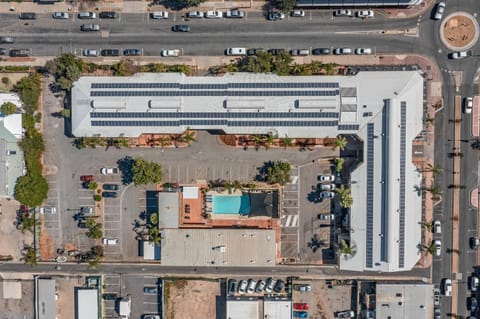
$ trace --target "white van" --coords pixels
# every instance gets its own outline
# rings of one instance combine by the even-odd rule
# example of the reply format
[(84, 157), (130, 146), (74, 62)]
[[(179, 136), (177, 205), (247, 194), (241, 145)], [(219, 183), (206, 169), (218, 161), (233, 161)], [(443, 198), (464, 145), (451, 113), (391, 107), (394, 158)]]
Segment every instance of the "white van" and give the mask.
[(226, 55), (232, 56), (233, 55), (246, 55), (246, 48), (229, 48), (225, 51)]
[(78, 14), (78, 18), (81, 19), (96, 19), (96, 13), (94, 12), (79, 12)]

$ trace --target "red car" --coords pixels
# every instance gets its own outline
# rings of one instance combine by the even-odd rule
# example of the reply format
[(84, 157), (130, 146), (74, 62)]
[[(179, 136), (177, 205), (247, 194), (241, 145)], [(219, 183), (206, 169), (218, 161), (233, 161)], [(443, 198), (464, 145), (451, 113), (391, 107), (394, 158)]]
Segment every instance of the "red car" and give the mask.
[(80, 175), (80, 180), (83, 182), (87, 182), (92, 181), (94, 180), (94, 176), (92, 175), (82, 175), (81, 177)]
[(294, 303), (294, 309), (299, 310), (309, 310), (309, 304), (305, 303)]

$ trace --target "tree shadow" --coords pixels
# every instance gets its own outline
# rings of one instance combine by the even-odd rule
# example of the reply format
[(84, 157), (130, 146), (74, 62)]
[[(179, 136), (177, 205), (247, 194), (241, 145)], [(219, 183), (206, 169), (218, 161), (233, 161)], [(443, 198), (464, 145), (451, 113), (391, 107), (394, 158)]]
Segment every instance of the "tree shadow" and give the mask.
[(128, 156), (125, 156), (125, 157), (117, 161), (117, 164), (121, 172), (122, 178), (122, 183), (125, 185), (129, 184), (133, 182), (133, 177), (132, 168), (135, 161), (132, 157)]
[(255, 180), (258, 181), (266, 181), (267, 173), (268, 173), (268, 169), (274, 166), (274, 162), (272, 161), (266, 161), (268, 162), (264, 162), (264, 163), (261, 167), (257, 168), (258, 170), (258, 174), (255, 176)]

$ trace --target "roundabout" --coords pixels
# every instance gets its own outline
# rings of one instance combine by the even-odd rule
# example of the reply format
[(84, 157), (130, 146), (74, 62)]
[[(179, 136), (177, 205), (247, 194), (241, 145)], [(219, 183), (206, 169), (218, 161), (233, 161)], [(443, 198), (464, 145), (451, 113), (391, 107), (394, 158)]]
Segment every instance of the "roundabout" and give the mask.
[(447, 16), (442, 22), (440, 28), (440, 37), (443, 44), (449, 49), (455, 51), (460, 51), (469, 49), (477, 43), (479, 35), (479, 26), (477, 20), (471, 14), (464, 12), (456, 12)]

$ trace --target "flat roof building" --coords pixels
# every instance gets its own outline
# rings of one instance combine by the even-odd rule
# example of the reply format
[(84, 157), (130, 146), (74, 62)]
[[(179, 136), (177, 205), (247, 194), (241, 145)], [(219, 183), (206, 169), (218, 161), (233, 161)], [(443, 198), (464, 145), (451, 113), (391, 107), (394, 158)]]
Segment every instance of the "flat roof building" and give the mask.
[(178, 192), (158, 192), (158, 226), (160, 229), (167, 228), (179, 228), (179, 214), (180, 196)]
[(260, 306), (261, 300), (256, 299), (252, 300), (238, 300), (227, 300), (226, 310), (227, 314), (226, 315), (226, 319), (243, 319), (247, 318), (252, 319), (261, 319), (262, 317), (260, 311), (261, 311)]
[(55, 280), (51, 279), (44, 279), (36, 277), (35, 280), (35, 290), (36, 294), (35, 305), (35, 319), (56, 319), (56, 287)]
[(433, 285), (429, 284), (376, 284), (376, 318), (404, 319), (419, 318), (433, 318)]
[(273, 300), (265, 299), (263, 303), (263, 307), (264, 317), (262, 318), (271, 319), (292, 319), (292, 302), (289, 300)]
[(171, 266), (258, 266), (274, 266), (276, 252), (275, 231), (263, 229), (165, 229), (161, 231), (162, 236), (160, 252), (162, 265)]
[(366, 270), (390, 272), (411, 269), (420, 257), (417, 246), (421, 241), (421, 194), (415, 190), (421, 183), (421, 175), (412, 163), (412, 142), (423, 128), (424, 93), (423, 78), (420, 71), (382, 71), (360, 72), (353, 76), (277, 76), (272, 74), (238, 73), (217, 77), (190, 77), (175, 73), (151, 74), (137, 74), (131, 77), (81, 77), (74, 85), (72, 92), (72, 131), (75, 136), (115, 136), (137, 137), (144, 133), (181, 133), (188, 128), (196, 130), (221, 130), (228, 134), (270, 134), (295, 138), (335, 137), (341, 134), (356, 134), (363, 142), (364, 150), (361, 156), (362, 163), (351, 173), (351, 192), (353, 199), (349, 223), (351, 231), (349, 244), (355, 247), (356, 254), (340, 259), (340, 269), (361, 271)]
[(87, 288), (75, 287), (75, 297), (76, 319), (99, 319), (98, 294), (98, 290), (93, 288)]

